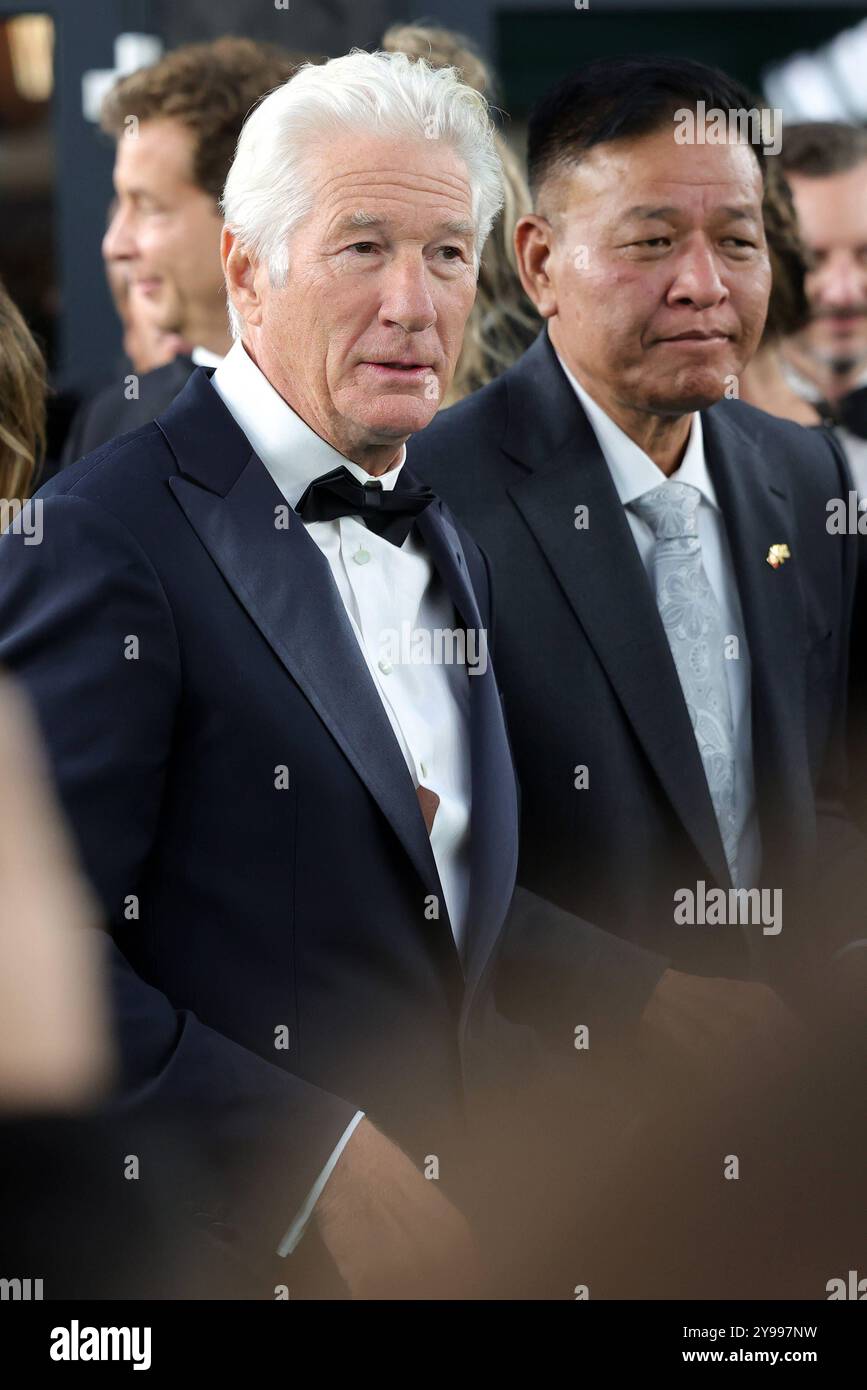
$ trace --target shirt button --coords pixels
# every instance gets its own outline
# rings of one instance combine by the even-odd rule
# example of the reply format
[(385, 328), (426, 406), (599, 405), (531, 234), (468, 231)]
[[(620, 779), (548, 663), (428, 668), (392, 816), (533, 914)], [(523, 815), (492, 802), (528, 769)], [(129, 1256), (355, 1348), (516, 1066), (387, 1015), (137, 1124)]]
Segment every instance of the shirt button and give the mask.
[(363, 548), (359, 548), (353, 555), (354, 560), (357, 564), (362, 565), (368, 563), (371, 557), (369, 552)]
[(393, 668), (392, 664), (385, 659), (381, 659), (378, 663), (378, 667), (382, 674), (387, 675), (392, 672)]
[(428, 773), (428, 769), (426, 764), (422, 761), (419, 765), (422, 776), (426, 777)]

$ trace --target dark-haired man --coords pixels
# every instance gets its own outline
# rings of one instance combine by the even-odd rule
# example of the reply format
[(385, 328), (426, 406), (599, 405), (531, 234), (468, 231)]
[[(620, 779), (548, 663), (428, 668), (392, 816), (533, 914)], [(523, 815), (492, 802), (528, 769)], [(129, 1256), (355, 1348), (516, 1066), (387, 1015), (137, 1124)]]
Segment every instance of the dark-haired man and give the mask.
[[(851, 941), (864, 933), (845, 895), (862, 843), (842, 808), (846, 650), (855, 565), (851, 540), (825, 531), (826, 499), (848, 485), (841, 450), (821, 432), (808, 432), (737, 402), (737, 380), (761, 336), (771, 284), (762, 214), (764, 150), (740, 142), (738, 113), (754, 107), (748, 93), (721, 73), (685, 60), (622, 60), (595, 63), (563, 82), (534, 110), (529, 127), (529, 167), (536, 210), (517, 224), (516, 247), (523, 284), (548, 326), (505, 377), (442, 415), (410, 445), (411, 458), (470, 528), (490, 559), (498, 605), (493, 644), (523, 790), (522, 879), (636, 949), (606, 973), (604, 953), (588, 946), (582, 977), (613, 1010), (628, 998), (641, 1035), (715, 1071), (741, 1042), (752, 1048), (777, 1029), (776, 992), (806, 1006), (813, 986), (850, 968)], [(680, 143), (674, 137), (683, 108), (732, 119), (730, 140)], [(538, 944), (552, 988), (560, 984), (573, 933)], [(653, 972), (639, 946), (656, 954)]]
[(133, 315), (138, 307), (153, 329), (175, 337), (183, 349), (160, 367), (121, 379), (101, 391), (79, 409), (64, 447), (62, 463), (70, 463), (117, 436), (149, 422), (171, 403), (197, 365), (216, 368), (231, 344), (220, 254), (222, 222), (219, 200), (245, 118), (261, 97), (293, 75), (298, 59), (272, 45), (229, 37), (175, 49), (155, 64), (120, 79), (106, 96), (101, 116), (102, 129), (116, 140), (115, 208), (101, 248), (107, 267), (128, 277), (128, 310)]

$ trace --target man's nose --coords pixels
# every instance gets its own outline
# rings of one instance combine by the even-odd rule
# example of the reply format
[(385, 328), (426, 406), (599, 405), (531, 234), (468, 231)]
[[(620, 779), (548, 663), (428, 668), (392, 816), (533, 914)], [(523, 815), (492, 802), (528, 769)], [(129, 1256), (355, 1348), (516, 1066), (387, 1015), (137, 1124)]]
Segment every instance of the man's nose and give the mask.
[(136, 248), (132, 220), (124, 209), (118, 209), (112, 218), (103, 238), (102, 247), (102, 255), (105, 260), (129, 259), (135, 255)]
[(843, 308), (855, 305), (863, 306), (867, 300), (867, 267), (861, 265), (851, 252), (841, 248), (829, 256), (815, 274), (813, 282), (814, 290), (814, 300), (824, 307)]
[(668, 294), (669, 302), (689, 302), (702, 309), (709, 308), (718, 303), (727, 296), (728, 292), (724, 282), (720, 275), (717, 260), (711, 247), (706, 241), (700, 241), (684, 249), (677, 263), (675, 275)]
[(380, 322), (397, 324), (407, 332), (418, 332), (430, 327), (436, 322), (437, 314), (428, 284), (427, 272), (422, 255), (397, 257), (385, 271), (385, 284), (379, 316)]

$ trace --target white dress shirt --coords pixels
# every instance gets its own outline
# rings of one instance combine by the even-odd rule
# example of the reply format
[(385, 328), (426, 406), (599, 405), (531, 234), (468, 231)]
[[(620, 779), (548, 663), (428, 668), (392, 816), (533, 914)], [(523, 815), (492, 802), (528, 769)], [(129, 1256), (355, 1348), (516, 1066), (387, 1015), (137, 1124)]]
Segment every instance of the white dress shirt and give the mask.
[[(469, 827), (471, 792), (469, 725), (469, 678), (464, 664), (413, 661), (408, 633), (455, 630), (455, 609), (415, 530), (400, 548), (367, 528), (359, 518), (343, 517), (333, 521), (305, 523), (308, 534), (325, 556), (357, 641), (415, 786), (423, 785), (440, 796), (430, 840), (458, 950), (462, 949), (469, 891)], [(237, 340), (212, 378), (212, 383), (290, 506), (295, 508), (310, 482), (342, 465), (363, 484), (371, 476), (324, 441), (287, 405)], [(405, 446), (393, 468), (378, 479), (386, 491), (394, 488), (405, 459)], [(443, 646), (431, 642), (431, 653)]]
[[(431, 845), (458, 951), (462, 952), (469, 893), (469, 828), (471, 801), (471, 770), (469, 725), (469, 680), (465, 664), (413, 661), (413, 653), (424, 652), (424, 645), (407, 640), (408, 633), (450, 631), (458, 625), (453, 605), (415, 529), (400, 548), (367, 528), (359, 518), (346, 517), (305, 524), (309, 537), (324, 554), (363, 657), (415, 786), (424, 785), (440, 797), (431, 832)], [(311, 482), (341, 465), (364, 484), (371, 476), (315, 433), (286, 403), (237, 339), (210, 381), (288, 503), (294, 509)], [(292, 1252), (299, 1240), (317, 1199), (363, 1111), (356, 1113), (278, 1249), (281, 1256)], [(394, 488), (405, 459), (405, 447), (393, 467), (378, 479), (386, 491)], [(431, 639), (426, 649), (434, 654), (444, 648)]]
[[(842, 425), (835, 423), (833, 427), (848, 463), (859, 501), (862, 506), (867, 502), (867, 440), (856, 435)], [(781, 367), (783, 374), (791, 388), (804, 400), (818, 406), (825, 403), (818, 388), (785, 359), (781, 357)], [(867, 386), (867, 374), (857, 380), (852, 389), (855, 390)]]
[(223, 357), (200, 345), (193, 346), (190, 356), (195, 366), (211, 367), (216, 368), (223, 362)]
[[(685, 456), (670, 480), (691, 485), (700, 491), (697, 525), (704, 569), (721, 610), (724, 632), (737, 638), (737, 658), (725, 662), (734, 729), (736, 806), (739, 824), (738, 854), (739, 886), (748, 887), (758, 884), (761, 864), (761, 845), (756, 808), (752, 744), (751, 692), (751, 664), (735, 574), (727, 538), (725, 524), (705, 458), (701, 417), (695, 412)], [(649, 525), (627, 506), (630, 502), (666, 481), (666, 476), (643, 450), (611, 419), (575, 378), (558, 354), (558, 359), (589, 420), (607, 464), (648, 578), (655, 593), (654, 568), (655, 539)]]

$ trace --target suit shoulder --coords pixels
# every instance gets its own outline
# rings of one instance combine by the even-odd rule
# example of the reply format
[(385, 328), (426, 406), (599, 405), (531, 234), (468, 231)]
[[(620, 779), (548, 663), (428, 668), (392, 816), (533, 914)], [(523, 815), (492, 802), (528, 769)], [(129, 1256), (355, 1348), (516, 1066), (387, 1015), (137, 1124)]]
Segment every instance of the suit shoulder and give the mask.
[(841, 480), (841, 450), (831, 431), (821, 426), (811, 427), (771, 414), (745, 402), (729, 401), (719, 403), (712, 409), (723, 413), (723, 417), (733, 424), (756, 445), (783, 458), (792, 477), (806, 484), (835, 484)]
[(101, 446), (61, 470), (36, 493), (36, 498), (46, 500), (63, 496), (72, 496), (100, 502), (109, 508), (126, 503), (141, 506), (147, 484), (158, 484), (177, 471), (175, 460), (158, 426), (150, 422)]
[(409, 447), (421, 457), (444, 450), (444, 446), (454, 444), (471, 436), (476, 441), (498, 440), (502, 433), (506, 417), (507, 386), (504, 377), (500, 377), (451, 406), (439, 412), (428, 426), (413, 438)]
[(450, 503), (460, 508), (478, 496), (488, 495), (497, 480), (502, 463), (501, 445), (506, 417), (506, 390), (501, 377), (452, 406), (440, 412), (426, 428), (410, 440), (407, 446), (407, 458), (415, 471)]

